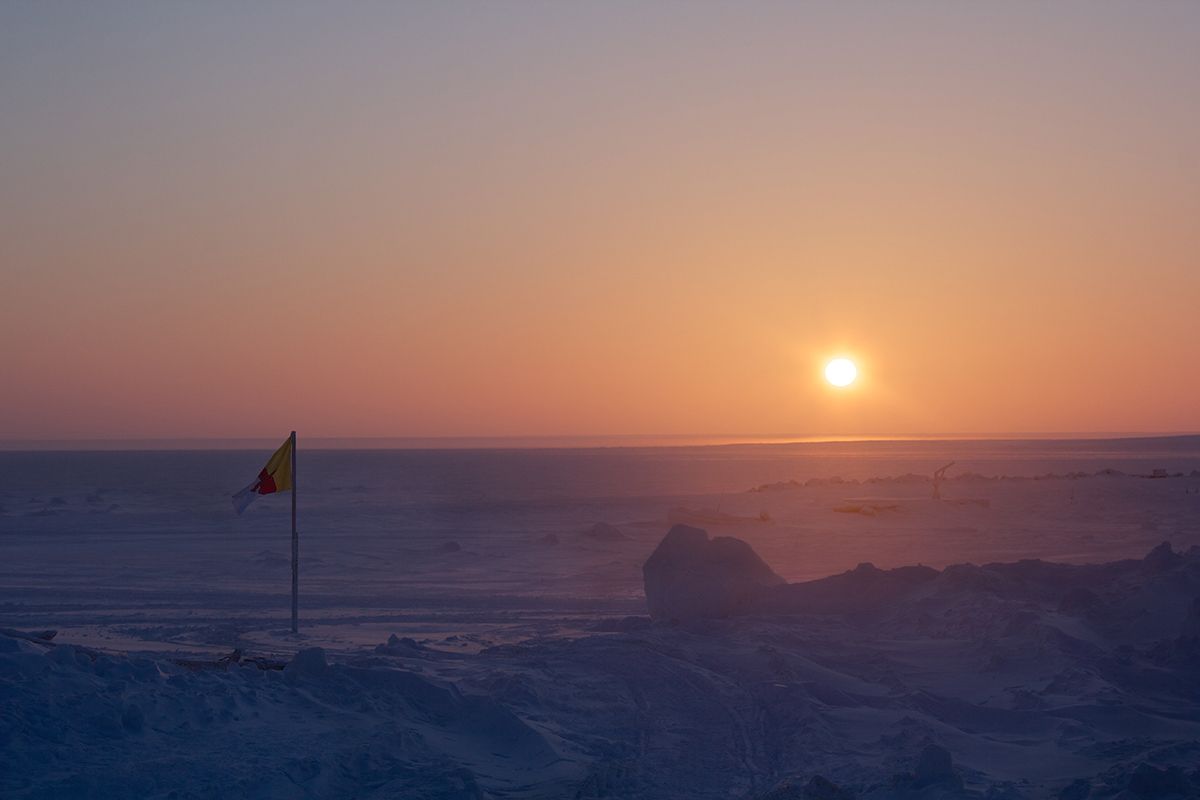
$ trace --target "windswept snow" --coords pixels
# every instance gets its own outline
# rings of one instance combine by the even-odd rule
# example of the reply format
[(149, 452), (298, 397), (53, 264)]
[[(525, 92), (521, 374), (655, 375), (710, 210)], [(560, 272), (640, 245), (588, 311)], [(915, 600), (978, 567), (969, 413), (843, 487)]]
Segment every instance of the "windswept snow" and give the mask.
[[(265, 497), (243, 518), (232, 517), (225, 497), (258, 459), (242, 454), (0, 454), (0, 797), (725, 798), (1159, 798), (1200, 796), (1200, 473), (1194, 450), (1087, 443), (1075, 451), (1048, 444), (1034, 454), (1012, 444), (942, 443), (938, 448), (781, 449), (489, 454), (309, 454), (301, 506), (301, 636), (289, 635), (286, 504)], [(703, 509), (706, 529), (669, 530), (677, 509)], [(959, 464), (933, 501), (928, 472), (954, 458)]]
[[(204, 797), (215, 796), (779, 798), (788, 796), (932, 797), (1051, 797), (1072, 786), (1086, 796), (1160, 797), (1171, 787), (1200, 792), (1200, 640), (1191, 634), (1200, 587), (1200, 549), (1180, 553), (1163, 544), (1141, 559), (1083, 566), (1031, 561), (908, 572), (864, 568), (807, 584), (741, 583), (722, 580), (717, 562), (706, 563), (714, 593), (737, 593), (733, 606), (707, 607), (686, 622), (618, 626), (610, 633), (527, 641), (458, 655), (394, 636), (370, 652), (333, 658), (320, 648), (301, 649), (282, 670), (226, 662), (203, 670), (166, 660), (114, 656), (40, 640), (0, 637), (1, 794), (14, 797)], [(773, 576), (744, 544), (731, 539), (715, 547), (735, 555), (726, 566), (735, 575)], [(670, 548), (714, 545), (702, 531), (673, 531), (664, 542)], [(696, 588), (683, 585), (692, 611)]]

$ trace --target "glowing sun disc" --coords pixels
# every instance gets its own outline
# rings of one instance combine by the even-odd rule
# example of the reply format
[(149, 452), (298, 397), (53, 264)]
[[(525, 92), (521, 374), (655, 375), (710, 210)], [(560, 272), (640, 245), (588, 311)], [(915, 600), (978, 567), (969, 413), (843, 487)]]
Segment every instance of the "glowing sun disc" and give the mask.
[(831, 384), (838, 387), (844, 387), (854, 382), (857, 376), (857, 369), (853, 362), (845, 358), (837, 358), (832, 360), (826, 365), (824, 373), (827, 381)]

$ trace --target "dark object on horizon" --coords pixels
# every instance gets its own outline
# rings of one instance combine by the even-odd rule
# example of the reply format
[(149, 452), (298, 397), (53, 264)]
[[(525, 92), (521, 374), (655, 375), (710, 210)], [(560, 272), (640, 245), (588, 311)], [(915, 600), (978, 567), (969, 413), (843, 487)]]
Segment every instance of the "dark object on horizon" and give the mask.
[(456, 541), (451, 540), (441, 543), (437, 548), (438, 552), (449, 553), (454, 553), (462, 551), (462, 546)]
[(622, 532), (620, 528), (604, 522), (598, 522), (587, 530), (583, 532), (583, 536), (600, 541), (626, 541), (630, 538)]
[[(1165, 468), (1153, 468), (1149, 474), (1135, 474), (1133, 477), (1152, 480), (1159, 479), (1182, 478), (1189, 477), (1182, 472), (1171, 472)], [(1196, 477), (1200, 472), (1193, 470), (1190, 477)]]
[(557, 534), (550, 532), (541, 537), (536, 540), (536, 543), (548, 545), (559, 545), (560, 540)]
[(932, 499), (941, 500), (941, 485), (945, 480), (945, 472), (957, 462), (953, 461), (934, 471), (932, 481), (933, 488), (932, 493)]
[(865, 502), (847, 501), (841, 505), (835, 506), (832, 510), (837, 513), (859, 514), (865, 516), (875, 516), (882, 512), (899, 511), (901, 506), (897, 503), (881, 502)]

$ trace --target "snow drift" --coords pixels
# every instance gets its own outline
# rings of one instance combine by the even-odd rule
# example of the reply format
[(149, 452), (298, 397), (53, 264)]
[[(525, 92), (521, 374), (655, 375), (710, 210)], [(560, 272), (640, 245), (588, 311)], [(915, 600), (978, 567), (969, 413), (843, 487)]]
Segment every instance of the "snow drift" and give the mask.
[(204, 665), (104, 654), (36, 637), (0, 633), (0, 796), (19, 798), (359, 797), (364, 798), (653, 798), (930, 800), (937, 798), (1145, 799), (1200, 796), (1200, 639), (1196, 635), (1200, 590), (1200, 552), (1160, 545), (1144, 557), (1087, 566), (1036, 561), (880, 571), (868, 565), (822, 580), (787, 585), (742, 541), (675, 527), (645, 563), (647, 604), (655, 618), (615, 619), (577, 637), (540, 637), (470, 653), (444, 651), (415, 638), (399, 638), (347, 654), (304, 648), (285, 665), (232, 659)]

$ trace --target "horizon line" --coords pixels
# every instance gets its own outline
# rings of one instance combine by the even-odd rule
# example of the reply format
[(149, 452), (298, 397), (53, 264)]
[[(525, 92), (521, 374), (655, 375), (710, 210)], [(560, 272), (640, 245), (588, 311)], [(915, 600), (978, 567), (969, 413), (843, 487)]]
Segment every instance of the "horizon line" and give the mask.
[[(699, 447), (887, 442), (1090, 441), (1173, 439), (1200, 437), (1200, 431), (1024, 431), (921, 434), (838, 434), (816, 435), (786, 434), (649, 434), (434, 436), (300, 436), (307, 449), (322, 450), (374, 449), (379, 450), (530, 449), (588, 449), (656, 447)], [(271, 445), (278, 437), (109, 437), (0, 439), (0, 452), (57, 451), (222, 450), (255, 449)]]

